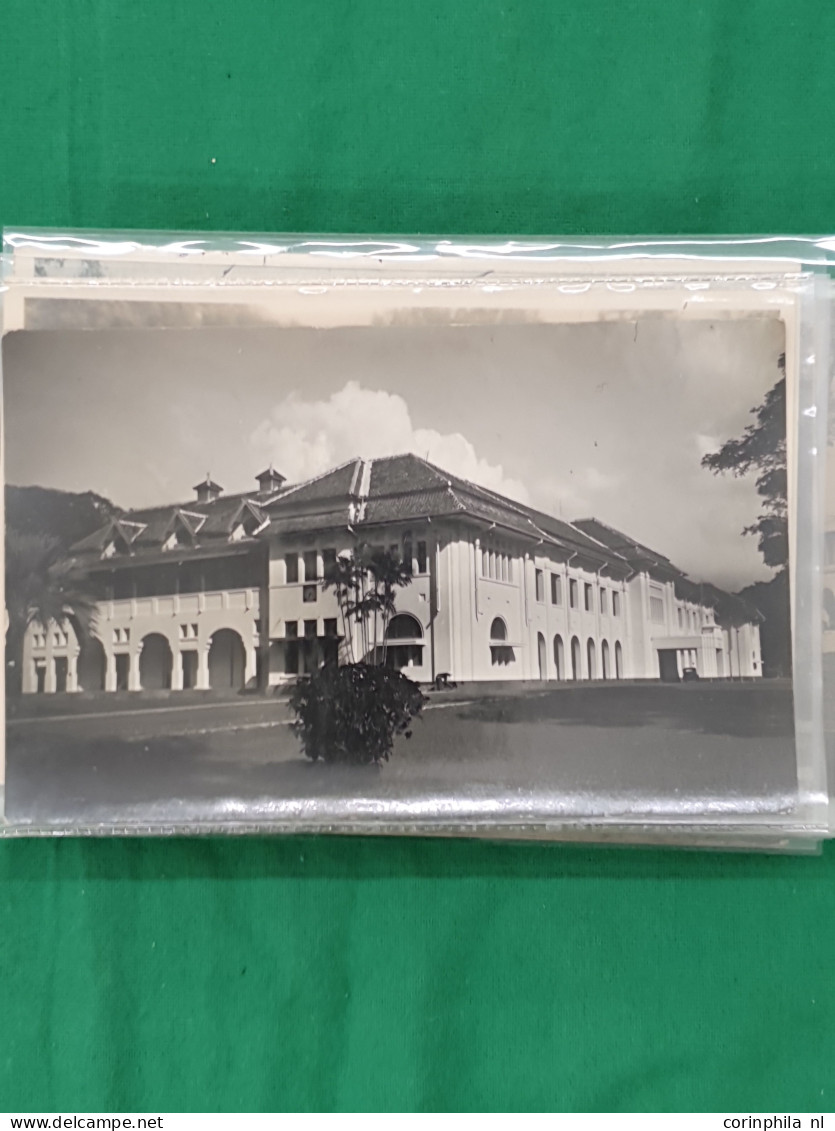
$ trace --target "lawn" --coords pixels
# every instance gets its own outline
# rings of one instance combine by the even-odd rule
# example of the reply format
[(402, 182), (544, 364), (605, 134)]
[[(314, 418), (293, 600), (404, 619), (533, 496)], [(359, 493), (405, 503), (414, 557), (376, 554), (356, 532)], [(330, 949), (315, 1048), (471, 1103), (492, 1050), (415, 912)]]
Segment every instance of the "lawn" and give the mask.
[(727, 811), (743, 814), (786, 811), (797, 785), (790, 684), (677, 684), (565, 685), (498, 693), (483, 689), (434, 695), (410, 739), (398, 738), (391, 762), (380, 768), (333, 767), (305, 761), (292, 731), (286, 700), (255, 697), (224, 701), (135, 700), (73, 702), (63, 715), (49, 702), (51, 715), (12, 719), (8, 725), (6, 811), (11, 820), (37, 825), (110, 822), (137, 824), (261, 822), (285, 816), (308, 819), (314, 801), (322, 821), (377, 814), (384, 802), (401, 818), (419, 822), (442, 805), (473, 816), (521, 816), (535, 821), (553, 812), (590, 818), (618, 815), (663, 817), (685, 812), (715, 815)]

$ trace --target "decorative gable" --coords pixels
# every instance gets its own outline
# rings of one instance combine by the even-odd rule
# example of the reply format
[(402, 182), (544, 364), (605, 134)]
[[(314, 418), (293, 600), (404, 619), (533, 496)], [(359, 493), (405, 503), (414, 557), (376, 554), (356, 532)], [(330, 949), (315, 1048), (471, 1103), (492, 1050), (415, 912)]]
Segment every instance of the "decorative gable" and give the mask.
[(194, 547), (197, 543), (197, 535), (206, 521), (206, 516), (178, 508), (175, 509), (167, 526), (161, 547), (165, 551), (172, 550), (180, 546)]
[(256, 537), (269, 523), (262, 510), (250, 500), (246, 499), (242, 503), (231, 520), (230, 527), (229, 540), (235, 542)]
[(139, 536), (146, 528), (146, 524), (132, 521), (123, 518), (113, 520), (105, 537), (105, 545), (101, 555), (104, 558), (109, 558), (121, 553), (131, 554), (133, 544)]

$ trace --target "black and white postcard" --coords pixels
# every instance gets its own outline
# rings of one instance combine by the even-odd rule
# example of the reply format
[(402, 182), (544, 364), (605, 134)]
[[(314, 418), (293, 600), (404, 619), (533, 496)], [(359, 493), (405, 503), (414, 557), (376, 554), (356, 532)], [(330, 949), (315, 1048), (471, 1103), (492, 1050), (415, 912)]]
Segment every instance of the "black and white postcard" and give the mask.
[(20, 829), (306, 828), (498, 831), (645, 826), (778, 823), (796, 810), (803, 773), (795, 743), (790, 578), (792, 365), (798, 346), (789, 308), (752, 290), (687, 303), (674, 291), (495, 289), (426, 298), (419, 286), (351, 292), (299, 287), (288, 296), (237, 290), (98, 295), (79, 282), (25, 299), (25, 312), (4, 336), (6, 691), (6, 822)]

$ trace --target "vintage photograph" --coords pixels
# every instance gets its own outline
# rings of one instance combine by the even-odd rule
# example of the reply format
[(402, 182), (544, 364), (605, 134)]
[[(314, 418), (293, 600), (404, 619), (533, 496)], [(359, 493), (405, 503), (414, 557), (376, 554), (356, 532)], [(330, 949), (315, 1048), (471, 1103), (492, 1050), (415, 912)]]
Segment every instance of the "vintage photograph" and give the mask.
[(148, 328), (148, 316), (76, 329), (72, 311), (40, 330), (36, 314), (4, 340), (6, 656), (6, 820), (20, 826), (331, 824), (464, 821), (746, 818), (789, 812), (797, 797), (789, 594), (785, 323), (771, 311), (692, 316), (642, 311), (576, 321), (398, 315), (355, 326), (270, 325), (268, 318), (175, 317), (171, 306), (166, 329)]

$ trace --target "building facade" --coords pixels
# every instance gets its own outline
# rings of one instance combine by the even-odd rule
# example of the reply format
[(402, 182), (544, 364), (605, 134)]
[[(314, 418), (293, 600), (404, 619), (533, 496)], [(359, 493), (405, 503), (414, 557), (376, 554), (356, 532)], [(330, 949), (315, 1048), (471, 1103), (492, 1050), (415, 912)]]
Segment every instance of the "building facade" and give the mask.
[(228, 496), (207, 477), (191, 502), (130, 512), (113, 520), (71, 549), (76, 569), (84, 575), (98, 602), (93, 634), (82, 638), (70, 624), (30, 627), (25, 641), (23, 687), (28, 692), (245, 689), (277, 685), (363, 650), (357, 624), (343, 624), (335, 594), (323, 584), (331, 563), (362, 545), (394, 551), (408, 567), (412, 582), (396, 591), (396, 611), (387, 628), (387, 659), (418, 681), (565, 680), (756, 678), (762, 674), (757, 611), (709, 584), (693, 583), (666, 558), (594, 519), (566, 523), (449, 474), (412, 454), (373, 460), (355, 459), (305, 483), (290, 485), (271, 468), (260, 475), (253, 492)]

